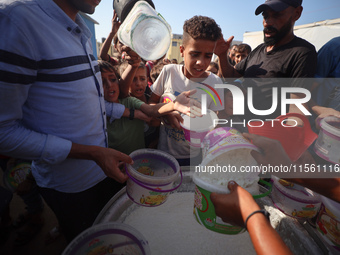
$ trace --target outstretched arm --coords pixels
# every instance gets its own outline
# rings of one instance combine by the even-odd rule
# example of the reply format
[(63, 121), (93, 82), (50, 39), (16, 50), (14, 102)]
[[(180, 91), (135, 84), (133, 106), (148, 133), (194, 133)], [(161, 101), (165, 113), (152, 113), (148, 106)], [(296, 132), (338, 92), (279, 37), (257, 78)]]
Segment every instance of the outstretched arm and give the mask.
[(100, 53), (100, 57), (102, 60), (109, 61), (109, 57), (108, 53), (112, 43), (112, 41), (119, 28), (120, 24), (118, 20), (118, 17), (114, 10), (114, 12), (112, 20), (112, 27), (110, 32), (108, 36), (104, 42), (101, 48)]
[[(249, 215), (255, 211), (260, 210), (260, 208), (255, 201), (250, 193), (241, 187), (234, 181), (231, 181), (227, 184), (231, 194), (223, 194), (211, 193), (210, 197), (215, 207), (216, 215), (222, 218), (222, 220), (233, 225), (244, 226), (245, 222)], [(261, 213), (256, 213), (249, 217), (246, 226), (254, 247), (257, 254), (292, 254), (277, 232), (272, 227), (266, 217)]]
[[(278, 166), (282, 165), (285, 166), (289, 166), (293, 163), (289, 158), (279, 141), (271, 139), (259, 135), (244, 133), (244, 137), (253, 141), (251, 142), (263, 151), (261, 153), (254, 151), (250, 152), (254, 158), (259, 164), (266, 165)], [(335, 201), (340, 202), (340, 178), (323, 178), (325, 176), (320, 176), (321, 178), (294, 178), (293, 174), (284, 175), (283, 173), (276, 173), (275, 175), (279, 177), (297, 184), (301, 185), (310, 189)], [(315, 172), (313, 177), (317, 177)]]
[(189, 116), (195, 117), (196, 116), (201, 116), (200, 106), (199, 102), (195, 100), (190, 98), (190, 96), (196, 93), (196, 90), (192, 90), (190, 91), (182, 92), (173, 102), (167, 103), (160, 103), (153, 105), (144, 104), (141, 106), (141, 110), (147, 114), (153, 117), (158, 117), (169, 113), (173, 111), (178, 111)]
[(124, 55), (124, 59), (128, 62), (128, 66), (127, 67), (121, 75), (121, 77), (119, 81), (120, 93), (120, 97), (123, 98), (127, 97), (129, 94), (129, 90), (141, 61), (141, 59), (138, 54), (133, 51), (132, 49), (127, 46), (123, 45), (125, 46), (122, 46), (122, 51)]

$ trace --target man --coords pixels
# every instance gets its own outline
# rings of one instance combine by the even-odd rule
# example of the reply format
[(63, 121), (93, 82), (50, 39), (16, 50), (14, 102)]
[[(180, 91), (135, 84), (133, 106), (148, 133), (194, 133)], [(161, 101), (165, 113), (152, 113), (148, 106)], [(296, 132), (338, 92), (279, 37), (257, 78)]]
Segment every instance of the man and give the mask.
[[(256, 16), (262, 13), (263, 17), (264, 35), (264, 43), (260, 45), (251, 52), (248, 57), (234, 67), (230, 66), (224, 53), (228, 49), (233, 37), (229, 37), (228, 41), (221, 40), (218, 44), (215, 53), (220, 59), (221, 72), (224, 78), (244, 76), (245, 79), (244, 86), (253, 88), (253, 94), (254, 108), (260, 110), (266, 110), (271, 108), (272, 104), (272, 88), (277, 87), (280, 92), (280, 87), (305, 87), (310, 85), (303, 79), (293, 79), (285, 80), (276, 78), (300, 78), (313, 77), (315, 73), (317, 60), (314, 46), (302, 39), (295, 36), (293, 32), (294, 24), (300, 17), (303, 9), (302, 5), (302, 0), (266, 0), (266, 2), (258, 7), (255, 12)], [(265, 116), (267, 118), (275, 118), (281, 114), (280, 103), (274, 112)], [(294, 105), (290, 105), (289, 112), (294, 112), (301, 113), (300, 109)], [(289, 95), (291, 99), (304, 98), (306, 95), (294, 94)], [(276, 79), (261, 79), (263, 78), (274, 78)]]
[(317, 89), (313, 91), (316, 104), (311, 107), (315, 114), (321, 117), (324, 117), (329, 115), (340, 116), (340, 51), (340, 37), (335, 37), (326, 43), (318, 52), (318, 61), (316, 75), (315, 74)]
[(119, 162), (132, 163), (131, 157), (107, 147), (106, 116), (101, 76), (97, 62), (94, 57), (90, 40), (91, 34), (78, 12), (93, 13), (100, 0), (5, 0), (0, 6), (0, 29), (6, 37), (0, 40), (0, 154), (32, 160), (32, 172), (43, 197), (56, 215), (68, 243), (82, 231), (91, 226), (97, 215), (110, 198), (122, 187), (122, 183), (127, 180), (127, 176), (120, 171)]

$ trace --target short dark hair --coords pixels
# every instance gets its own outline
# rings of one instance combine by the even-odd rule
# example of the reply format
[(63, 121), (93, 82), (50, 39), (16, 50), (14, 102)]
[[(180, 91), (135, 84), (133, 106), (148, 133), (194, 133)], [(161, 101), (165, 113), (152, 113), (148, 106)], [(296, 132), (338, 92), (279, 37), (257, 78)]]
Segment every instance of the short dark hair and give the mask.
[(112, 64), (107, 61), (102, 60), (98, 60), (98, 62), (99, 68), (101, 72), (114, 72), (117, 78), (118, 78), (119, 80), (120, 76), (117, 69)]
[(219, 64), (216, 62), (212, 62), (208, 65), (215, 68), (218, 70), (219, 70)]
[(245, 52), (249, 54), (251, 51), (251, 46), (247, 44), (243, 43), (238, 45), (237, 45), (235, 49), (236, 52), (244, 53)]
[(220, 26), (216, 23), (214, 19), (204, 16), (195, 16), (190, 19), (185, 21), (184, 25), (183, 26), (183, 44), (185, 44), (189, 38), (189, 36), (195, 40), (200, 39), (208, 40), (213, 41), (217, 41), (220, 37), (221, 39), (222, 34)]

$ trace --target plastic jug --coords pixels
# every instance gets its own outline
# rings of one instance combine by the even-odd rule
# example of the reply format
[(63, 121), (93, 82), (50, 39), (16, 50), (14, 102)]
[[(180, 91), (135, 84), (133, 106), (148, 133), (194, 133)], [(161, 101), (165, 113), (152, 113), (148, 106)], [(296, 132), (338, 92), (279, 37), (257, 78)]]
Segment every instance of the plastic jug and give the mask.
[(155, 11), (146, 1), (137, 1), (121, 25), (118, 31), (118, 38), (123, 44), (128, 46), (136, 52), (139, 56), (145, 60), (157, 60), (166, 54), (169, 48), (171, 41), (171, 27), (160, 14)]
[[(280, 141), (284, 149), (292, 161), (295, 161), (301, 157), (301, 156), (308, 148), (314, 141), (317, 137), (317, 134), (313, 132), (310, 126), (309, 120), (303, 115), (295, 113), (287, 113), (289, 114), (278, 116), (280, 117), (275, 118), (280, 121), (253, 121), (248, 125), (248, 129), (249, 133), (251, 133), (263, 136)], [(281, 122), (289, 117), (296, 117), (302, 120), (304, 124), (304, 127), (293, 126), (289, 126)]]

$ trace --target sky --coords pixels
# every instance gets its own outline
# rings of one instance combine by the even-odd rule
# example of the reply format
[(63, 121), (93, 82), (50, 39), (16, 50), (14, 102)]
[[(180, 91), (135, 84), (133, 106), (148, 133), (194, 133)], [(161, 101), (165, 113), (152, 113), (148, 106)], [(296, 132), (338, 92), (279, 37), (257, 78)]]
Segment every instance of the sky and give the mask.
[[(169, 1), (165, 0), (153, 0), (157, 11), (162, 15), (172, 28), (172, 33), (177, 34), (182, 34), (182, 29), (184, 21), (196, 15), (201, 15), (213, 18), (220, 25), (223, 34), (226, 39), (233, 35), (235, 40), (242, 41), (244, 32), (262, 31), (262, 15), (256, 16), (255, 9), (266, 0), (240, 0), (236, 1), (226, 0), (173, 0)], [(303, 0), (303, 10), (301, 18), (295, 24), (300, 25), (331, 19), (340, 18), (340, 0)], [(95, 12), (91, 17), (100, 24), (95, 26), (97, 42), (102, 40), (100, 39), (107, 36), (111, 29), (111, 21), (113, 14), (113, 0), (102, 0)]]

